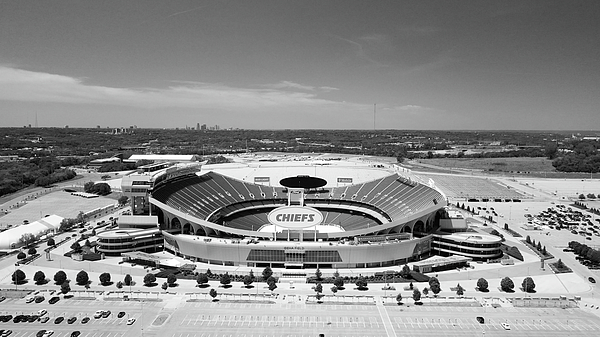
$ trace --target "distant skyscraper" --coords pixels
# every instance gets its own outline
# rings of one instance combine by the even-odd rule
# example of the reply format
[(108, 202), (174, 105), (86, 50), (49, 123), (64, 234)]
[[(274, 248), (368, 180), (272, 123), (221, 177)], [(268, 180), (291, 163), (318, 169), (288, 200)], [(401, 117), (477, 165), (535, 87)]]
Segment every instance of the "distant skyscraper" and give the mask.
[(196, 128), (196, 130), (200, 130), (200, 125), (201, 124), (197, 123)]
[(202, 131), (206, 131), (207, 127), (206, 124), (202, 124), (201, 129)]

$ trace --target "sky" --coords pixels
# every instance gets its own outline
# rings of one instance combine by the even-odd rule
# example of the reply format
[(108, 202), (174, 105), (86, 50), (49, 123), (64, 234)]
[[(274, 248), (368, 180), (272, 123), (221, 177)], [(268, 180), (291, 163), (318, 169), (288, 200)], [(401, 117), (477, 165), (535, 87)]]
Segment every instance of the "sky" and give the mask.
[(42, 126), (47, 127), (100, 127), (180, 128), (202, 124), (224, 128), (270, 129), (530, 130), (600, 130), (600, 1), (563, 0), (441, 1), (365, 1), (209, 0), (69, 1), (0, 0), (0, 127)]

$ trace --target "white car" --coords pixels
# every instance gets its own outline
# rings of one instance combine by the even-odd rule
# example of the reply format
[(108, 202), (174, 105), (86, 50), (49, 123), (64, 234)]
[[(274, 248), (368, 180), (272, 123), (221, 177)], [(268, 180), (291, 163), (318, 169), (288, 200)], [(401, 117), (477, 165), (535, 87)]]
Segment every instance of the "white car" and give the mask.
[(104, 310), (97, 310), (94, 315), (95, 320), (96, 319), (101, 318), (104, 312)]
[(52, 336), (54, 332), (53, 330), (47, 330), (44, 334), (43, 336), (46, 337)]
[(131, 325), (135, 323), (136, 319), (134, 318), (129, 318), (127, 321), (127, 325)]
[(46, 309), (42, 309), (38, 311), (38, 316), (40, 316), (40, 317), (45, 315), (47, 312), (47, 310)]
[(511, 328), (509, 324), (507, 323), (501, 323), (501, 326), (506, 330), (510, 330)]

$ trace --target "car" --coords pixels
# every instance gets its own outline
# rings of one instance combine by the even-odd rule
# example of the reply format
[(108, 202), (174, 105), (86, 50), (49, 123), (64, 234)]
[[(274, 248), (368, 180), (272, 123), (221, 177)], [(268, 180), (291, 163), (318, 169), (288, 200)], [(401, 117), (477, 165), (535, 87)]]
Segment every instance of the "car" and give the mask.
[(121, 317), (125, 316), (126, 313), (122, 311), (120, 312), (119, 312), (117, 316), (119, 318), (123, 318)]
[(136, 319), (134, 318), (129, 318), (127, 321), (127, 325), (131, 325), (135, 323)]
[(84, 317), (81, 321), (82, 324), (85, 324), (89, 322), (90, 318), (86, 316), (87, 317)]
[(67, 320), (68, 325), (69, 324), (73, 324), (77, 319), (77, 317), (73, 317), (75, 316), (71, 317)]
[(28, 303), (32, 303), (35, 299), (34, 297), (30, 297), (26, 299), (25, 302)]
[(79, 331), (73, 331), (70, 336), (73, 337), (77, 337), (81, 335), (81, 332)]
[(511, 330), (511, 328), (509, 324), (507, 323), (503, 323), (505, 322), (501, 323), (501, 326), (506, 330)]
[(64, 321), (64, 317), (60, 316), (58, 317), (54, 320), (54, 322), (55, 324), (59, 324)]
[(6, 298), (7, 297), (2, 297), (4, 296), (0, 297), (0, 302), (4, 301)]
[(97, 310), (94, 315), (95, 320), (96, 319), (101, 318), (104, 312), (103, 310)]
[(103, 318), (107, 318), (111, 315), (111, 311), (109, 310), (105, 311), (104, 311), (102, 315)]
[(52, 336), (54, 332), (53, 330), (48, 330), (48, 332), (47, 330), (43, 336), (46, 337)]
[(586, 240), (592, 240), (592, 238), (590, 237), (586, 237)]
[(27, 321), (31, 323), (34, 322), (38, 321), (39, 320), (39, 316), (37, 315), (30, 315), (27, 320)]
[(36, 296), (35, 299), (35, 303), (40, 303), (44, 301), (45, 300), (44, 296)]
[(5, 330), (1, 335), (2, 337), (6, 337), (12, 334), (12, 330)]
[(52, 297), (49, 301), (49, 304), (54, 304), (60, 300), (60, 298), (56, 296)]
[(592, 277), (588, 277), (588, 281), (592, 283), (596, 283), (596, 280)]
[(48, 316), (44, 316), (46, 317), (42, 317), (40, 320), (41, 323), (45, 323), (48, 322), (49, 318)]
[(479, 316), (475, 318), (477, 319), (477, 320), (480, 324), (484, 324), (485, 323), (485, 319), (483, 317)]
[(40, 330), (36, 333), (36, 337), (43, 337), (47, 330)]
[(41, 317), (42, 316), (44, 316), (47, 312), (47, 310), (45, 309), (40, 309), (37, 314), (37, 315)]
[(5, 323), (8, 322), (13, 319), (13, 316), (11, 315), (2, 315), (4, 316), (0, 316), (0, 321), (5, 322)]

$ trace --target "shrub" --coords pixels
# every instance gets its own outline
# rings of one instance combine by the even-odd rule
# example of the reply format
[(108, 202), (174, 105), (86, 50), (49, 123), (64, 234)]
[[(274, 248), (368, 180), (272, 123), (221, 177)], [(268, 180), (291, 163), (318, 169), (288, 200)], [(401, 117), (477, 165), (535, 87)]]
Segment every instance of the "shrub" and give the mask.
[(47, 242), (47, 246), (49, 246), (50, 247), (55, 245), (55, 240), (52, 238), (50, 238)]
[(121, 281), (119, 281), (116, 283), (116, 287), (119, 289), (123, 288), (123, 282)]
[(360, 276), (356, 282), (355, 284), (358, 288), (359, 290), (367, 288), (367, 283), (366, 279), (362, 276)]
[(250, 275), (245, 275), (243, 281), (243, 282), (246, 287), (250, 287), (250, 286), (254, 281), (252, 276)]
[(26, 258), (26, 254), (23, 252), (19, 252), (17, 256), (17, 259), (21, 260)]
[(272, 282), (268, 284), (268, 288), (270, 291), (274, 291), (277, 287), (277, 286), (275, 282)]
[(28, 252), (29, 255), (34, 255), (38, 252), (37, 251), (36, 249), (32, 247), (32, 248), (29, 249)]
[(131, 285), (132, 279), (131, 275), (129, 274), (127, 274), (124, 279), (124, 284), (128, 286)]
[(161, 287), (162, 289), (166, 291), (169, 286), (167, 282), (164, 282)]
[(217, 297), (218, 293), (217, 292), (214, 288), (210, 290), (209, 294), (213, 299), (213, 300)]
[(336, 278), (335, 278), (333, 283), (335, 287), (339, 289), (343, 289), (344, 285), (344, 280), (342, 278), (338, 277)]

